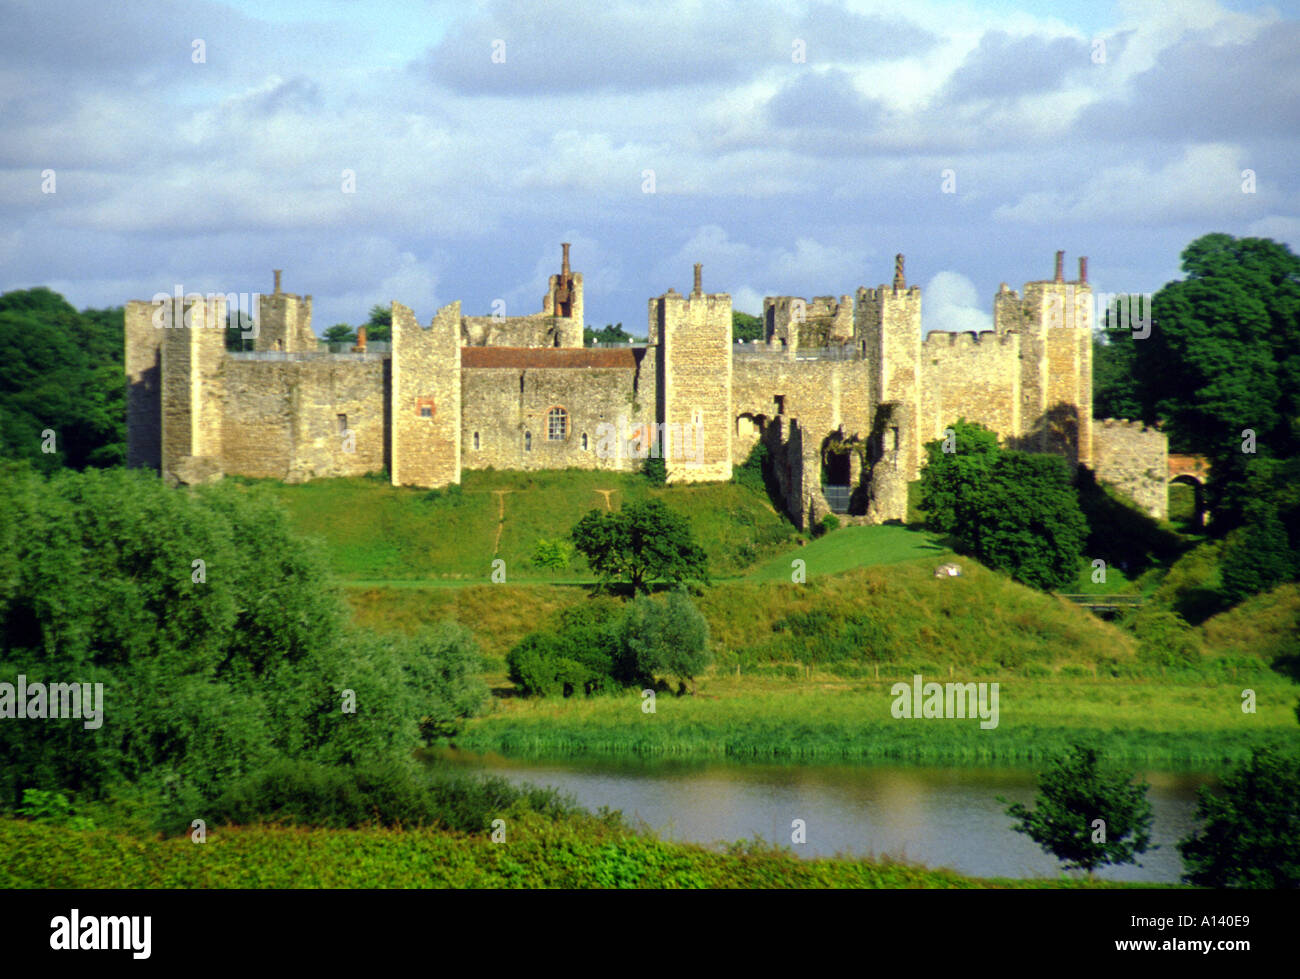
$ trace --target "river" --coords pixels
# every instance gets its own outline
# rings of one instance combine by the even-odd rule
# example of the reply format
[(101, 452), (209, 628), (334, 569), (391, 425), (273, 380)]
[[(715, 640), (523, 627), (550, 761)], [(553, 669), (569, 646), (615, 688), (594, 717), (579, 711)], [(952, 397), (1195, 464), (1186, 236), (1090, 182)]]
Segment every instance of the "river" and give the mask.
[[(1036, 792), (1036, 772), (1014, 768), (930, 767), (609, 761), (534, 762), (490, 756), (446, 756), (516, 781), (552, 786), (575, 797), (584, 808), (611, 807), (668, 839), (709, 844), (757, 837), (790, 845), (795, 854), (807, 857), (843, 855), (888, 857), (982, 877), (1056, 877), (1060, 864), (1024, 835), (1013, 832), (999, 797), (1032, 805)], [(1148, 772), (1153, 813), (1152, 840), (1160, 848), (1139, 856), (1142, 866), (1105, 867), (1097, 876), (1112, 880), (1175, 883), (1183, 870), (1175, 844), (1195, 826), (1196, 789), (1216, 781), (1213, 775)], [(793, 820), (804, 820), (806, 843), (792, 844)]]

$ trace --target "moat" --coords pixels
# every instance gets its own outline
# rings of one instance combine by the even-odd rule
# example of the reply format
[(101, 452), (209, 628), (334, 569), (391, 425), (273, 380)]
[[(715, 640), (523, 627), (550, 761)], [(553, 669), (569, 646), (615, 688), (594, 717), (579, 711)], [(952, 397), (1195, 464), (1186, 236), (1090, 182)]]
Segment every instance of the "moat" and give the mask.
[[(515, 782), (552, 786), (574, 796), (579, 804), (593, 811), (603, 806), (621, 810), (632, 824), (643, 823), (664, 838), (708, 844), (757, 838), (790, 845), (793, 820), (804, 820), (807, 842), (790, 848), (803, 857), (858, 856), (890, 857), (976, 876), (1024, 878), (1060, 876), (1059, 864), (1024, 835), (1015, 833), (997, 797), (1032, 805), (1036, 790), (1036, 772), (1017, 768), (685, 763), (633, 761), (527, 761), (494, 757), (458, 756), (455, 763), (477, 766)], [(1178, 883), (1183, 866), (1175, 844), (1193, 829), (1197, 788), (1216, 782), (1210, 773), (1145, 772), (1154, 816), (1151, 838), (1160, 847), (1139, 857), (1142, 866), (1105, 867), (1097, 876), (1106, 880)]]

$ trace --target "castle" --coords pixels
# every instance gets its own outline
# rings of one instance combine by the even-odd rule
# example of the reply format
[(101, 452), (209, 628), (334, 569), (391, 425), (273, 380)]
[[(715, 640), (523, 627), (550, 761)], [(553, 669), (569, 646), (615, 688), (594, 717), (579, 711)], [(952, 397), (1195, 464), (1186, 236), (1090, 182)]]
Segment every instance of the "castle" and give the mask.
[(764, 304), (765, 342), (734, 343), (730, 295), (704, 292), (699, 264), (689, 295), (670, 290), (648, 302), (648, 343), (614, 348), (584, 348), (583, 276), (571, 270), (568, 244), (538, 312), (527, 316), (463, 316), (459, 301), (443, 307), (422, 327), (408, 307), (392, 302), (392, 343), (367, 345), (363, 333), (351, 351), (331, 352), (311, 330), (311, 297), (282, 292), (278, 270), (273, 294), (258, 297), (254, 350), (227, 351), (224, 328), (230, 296), (196, 294), (128, 303), (125, 310), (129, 465), (154, 468), (171, 482), (200, 483), (228, 474), (296, 481), (388, 471), (394, 485), (437, 487), (460, 482), (463, 469), (640, 469), (647, 454), (663, 454), (669, 481), (727, 480), (760, 440), (768, 447), (772, 471), (789, 514), (803, 528), (836, 511), (869, 523), (906, 519), (908, 482), (919, 478), (925, 442), (940, 438), (958, 417), (984, 424), (1012, 447), (1059, 453), (1114, 483), (1156, 517), (1166, 515), (1167, 448), (1163, 433), (1125, 422), (1092, 418), (1092, 298), (1084, 257), (1076, 281), (1064, 281), (1060, 251), (1053, 279), (1026, 283), (1022, 295), (1003, 284), (994, 299), (992, 332), (922, 332), (920, 287), (905, 284), (903, 256), (897, 256), (892, 283), (838, 297), (769, 297)]

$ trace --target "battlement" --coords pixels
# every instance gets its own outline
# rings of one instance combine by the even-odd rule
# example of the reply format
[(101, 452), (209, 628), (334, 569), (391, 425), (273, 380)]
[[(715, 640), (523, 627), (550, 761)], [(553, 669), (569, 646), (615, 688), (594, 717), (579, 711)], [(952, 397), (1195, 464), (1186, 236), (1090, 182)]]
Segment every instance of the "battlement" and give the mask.
[(1002, 346), (1014, 345), (1018, 340), (1019, 332), (1011, 331), (1000, 333), (995, 330), (953, 332), (955, 331), (932, 330), (922, 340), (923, 349), (933, 349), (940, 347), (954, 348), (959, 347), (984, 346), (995, 344)]

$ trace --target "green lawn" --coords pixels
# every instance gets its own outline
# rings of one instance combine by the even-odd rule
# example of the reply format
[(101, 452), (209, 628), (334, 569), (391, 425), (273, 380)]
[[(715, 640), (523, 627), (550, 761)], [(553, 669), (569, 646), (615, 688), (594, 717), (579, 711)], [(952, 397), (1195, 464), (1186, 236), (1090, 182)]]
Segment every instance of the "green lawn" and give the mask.
[(745, 576), (748, 580), (761, 581), (791, 580), (793, 560), (804, 560), (807, 576), (835, 574), (855, 568), (892, 564), (917, 558), (932, 558), (937, 565), (956, 558), (938, 536), (897, 525), (848, 526), (834, 531), (758, 565)]

